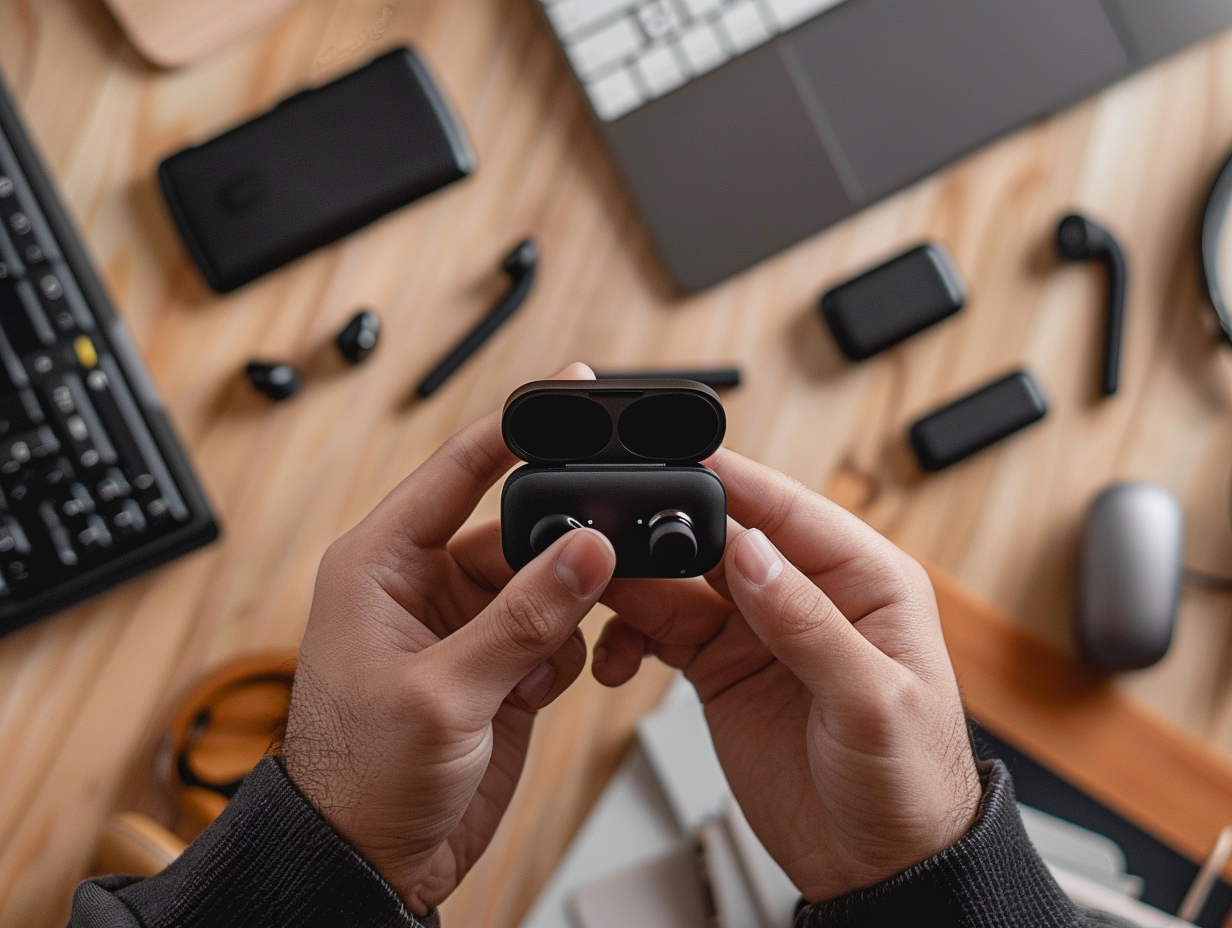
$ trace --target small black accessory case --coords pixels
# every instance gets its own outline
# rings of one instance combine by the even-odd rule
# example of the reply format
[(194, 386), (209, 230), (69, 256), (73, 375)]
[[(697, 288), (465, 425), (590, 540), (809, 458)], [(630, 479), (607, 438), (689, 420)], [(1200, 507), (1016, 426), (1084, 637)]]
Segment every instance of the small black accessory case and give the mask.
[(910, 428), (909, 437), (922, 468), (930, 473), (954, 464), (1044, 418), (1049, 408), (1043, 388), (1029, 371), (1018, 370), (973, 391), (916, 421)]
[(820, 308), (843, 354), (852, 361), (865, 360), (958, 312), (966, 302), (966, 291), (960, 274), (949, 252), (938, 243), (925, 243), (910, 249), (830, 289), (821, 299)]
[(469, 175), (476, 166), (475, 154), (465, 131), (420, 57), (403, 46), (380, 56), (364, 66), (325, 85), (294, 94), (269, 111), (198, 146), (186, 149), (161, 162), (158, 175), (168, 206), (189, 251), (211, 288), (226, 293), (315, 249), (332, 242), (425, 195)]
[(502, 545), (507, 562), (517, 571), (569, 529), (585, 526), (601, 531), (612, 543), (617, 555), (616, 577), (696, 577), (716, 567), (724, 555), (727, 528), (726, 492), (718, 475), (698, 463), (719, 448), (726, 430), (725, 412), (715, 391), (699, 383), (681, 380), (637, 381), (541, 381), (524, 385), (512, 394), (503, 409), (502, 430), (506, 446), (528, 464), (514, 471), (503, 486), (501, 507)]

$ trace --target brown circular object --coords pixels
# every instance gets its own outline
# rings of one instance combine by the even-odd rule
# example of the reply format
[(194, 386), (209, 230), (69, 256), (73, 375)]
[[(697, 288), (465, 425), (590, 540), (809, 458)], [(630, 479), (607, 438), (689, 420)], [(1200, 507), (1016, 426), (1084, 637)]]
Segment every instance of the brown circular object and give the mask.
[[(261, 760), (284, 729), (297, 657), (295, 650), (281, 650), (242, 656), (210, 672), (190, 689), (173, 714), (166, 729), (168, 781), (182, 814), (193, 820), (195, 828), (202, 827), (219, 812), (250, 770)], [(214, 801), (202, 794), (214, 794)]]

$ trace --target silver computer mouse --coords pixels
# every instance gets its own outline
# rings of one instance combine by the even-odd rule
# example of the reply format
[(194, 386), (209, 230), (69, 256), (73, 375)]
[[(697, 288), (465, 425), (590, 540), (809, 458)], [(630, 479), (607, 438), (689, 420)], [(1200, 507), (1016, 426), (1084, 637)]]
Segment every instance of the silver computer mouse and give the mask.
[(1076, 587), (1076, 642), (1079, 655), (1086, 665), (1103, 672), (1144, 668), (1158, 662), (1167, 651), (1171, 641), (1184, 573), (1185, 517), (1178, 498), (1165, 487), (1143, 482), (1117, 484), (1101, 492), (1090, 506), (1082, 533)]

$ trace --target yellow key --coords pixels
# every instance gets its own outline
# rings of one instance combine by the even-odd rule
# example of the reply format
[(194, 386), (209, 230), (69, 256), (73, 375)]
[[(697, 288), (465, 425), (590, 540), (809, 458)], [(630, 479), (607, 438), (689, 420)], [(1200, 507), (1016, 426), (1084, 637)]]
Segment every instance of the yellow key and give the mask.
[(91, 339), (84, 335), (78, 335), (74, 341), (74, 346), (77, 357), (82, 367), (86, 369), (90, 369), (97, 365), (98, 359), (97, 351)]

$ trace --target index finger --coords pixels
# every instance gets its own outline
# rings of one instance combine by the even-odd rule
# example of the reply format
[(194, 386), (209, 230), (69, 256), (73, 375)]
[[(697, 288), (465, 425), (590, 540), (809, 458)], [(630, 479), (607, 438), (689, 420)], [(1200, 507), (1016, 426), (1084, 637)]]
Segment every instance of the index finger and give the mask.
[(917, 593), (915, 581), (924, 574), (916, 561), (856, 516), (790, 477), (726, 449), (722, 449), (704, 463), (721, 476), (727, 491), (729, 514), (743, 526), (762, 530), (783, 555), (821, 587), (844, 614), (853, 622), (884, 606), (913, 599)]
[[(468, 518), (487, 491), (517, 460), (504, 444), (501, 432), (501, 413), (497, 411), (455, 434), (383, 499), (364, 521), (362, 531), (371, 531), (389, 537), (404, 537), (412, 546), (422, 549), (444, 546)], [(586, 364), (574, 363), (550, 379), (595, 380), (595, 374)]]

